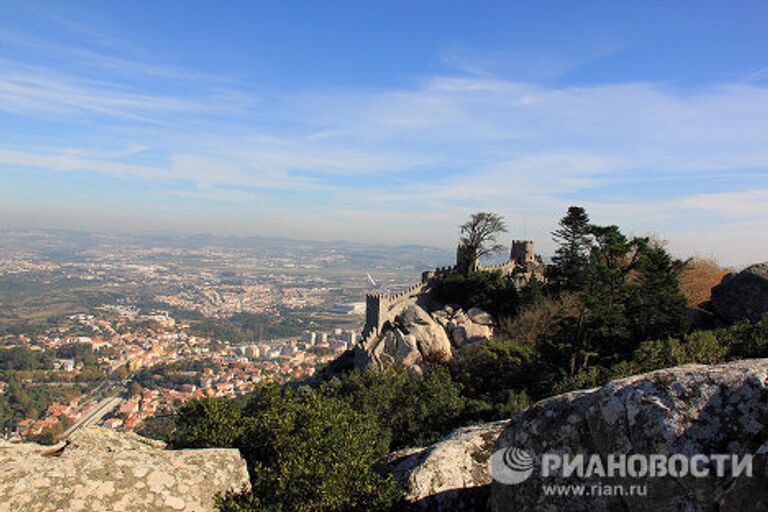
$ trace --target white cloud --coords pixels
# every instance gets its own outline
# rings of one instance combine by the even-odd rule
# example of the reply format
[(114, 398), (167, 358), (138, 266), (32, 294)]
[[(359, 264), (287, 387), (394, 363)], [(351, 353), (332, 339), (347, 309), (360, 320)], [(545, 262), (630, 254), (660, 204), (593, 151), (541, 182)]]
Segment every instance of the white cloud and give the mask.
[[(93, 79), (5, 60), (0, 83), (0, 110), (29, 118), (50, 117), (81, 131), (82, 147), (43, 134), (36, 148), (4, 142), (0, 152), (0, 167), (68, 172), (95, 172), (141, 180), (168, 181), (169, 197), (244, 204), (256, 199), (267, 204), (281, 229), (315, 230), (336, 238), (347, 232), (410, 241), (445, 240), (469, 211), (481, 208), (504, 212), (515, 226), (538, 232), (543, 243), (562, 210), (571, 202), (585, 203), (597, 218), (642, 229), (693, 233), (686, 241), (691, 252), (700, 249), (694, 233), (710, 234), (716, 229), (754, 234), (742, 221), (768, 220), (768, 193), (753, 182), (768, 176), (768, 89), (753, 82), (680, 90), (646, 82), (575, 87), (551, 87), (499, 79), (489, 75), (430, 77), (409, 87), (385, 90), (335, 90), (254, 97), (251, 86), (235, 81), (201, 79), (200, 88), (180, 90), (176, 81), (186, 73), (172, 66), (127, 64), (129, 69), (158, 80), (152, 89), (117, 72)], [(99, 54), (84, 54), (92, 66), (111, 71), (124, 63)], [(295, 212), (307, 210), (307, 195), (312, 195), (315, 218), (303, 222)], [(675, 191), (676, 183), (706, 185), (717, 180), (723, 186)], [(641, 195), (632, 186), (649, 182), (658, 187), (658, 197), (647, 186)], [(721, 246), (722, 258), (737, 260), (741, 255)], [(715, 216), (729, 227), (712, 226), (708, 216)], [(422, 222), (409, 222), (416, 214)]]

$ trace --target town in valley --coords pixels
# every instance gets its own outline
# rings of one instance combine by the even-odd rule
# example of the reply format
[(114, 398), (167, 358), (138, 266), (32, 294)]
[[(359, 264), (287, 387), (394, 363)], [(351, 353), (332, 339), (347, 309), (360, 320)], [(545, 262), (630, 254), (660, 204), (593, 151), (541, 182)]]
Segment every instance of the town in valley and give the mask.
[(6, 231), (0, 243), (0, 434), (8, 441), (36, 440), (49, 442), (84, 425), (98, 424), (120, 430), (141, 431), (149, 417), (162, 417), (190, 399), (202, 397), (230, 397), (251, 391), (261, 383), (305, 380), (358, 342), (364, 322), (366, 292), (398, 292), (413, 282), (422, 271), (450, 260), (450, 252), (418, 246), (379, 247), (337, 242), (308, 242), (263, 238), (173, 237), (139, 237), (56, 231)]

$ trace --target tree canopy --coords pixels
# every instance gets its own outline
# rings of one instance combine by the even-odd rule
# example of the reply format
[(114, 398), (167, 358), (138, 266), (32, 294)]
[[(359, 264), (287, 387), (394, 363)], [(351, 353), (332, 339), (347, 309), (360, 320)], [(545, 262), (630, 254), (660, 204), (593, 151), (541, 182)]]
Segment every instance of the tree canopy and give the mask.
[(497, 239), (500, 234), (508, 231), (502, 216), (489, 212), (479, 212), (471, 215), (470, 219), (460, 227), (461, 233), (459, 244), (459, 253), (460, 257), (458, 263), (462, 272), (467, 273), (475, 270), (478, 262), (482, 257), (499, 253), (504, 250), (504, 246), (498, 243)]
[(591, 245), (590, 235), (591, 231), (590, 219), (584, 208), (576, 206), (570, 206), (566, 215), (559, 222), (559, 228), (552, 233), (553, 240), (559, 245), (552, 259), (552, 265), (550, 269), (550, 277), (552, 284), (563, 290), (573, 291), (580, 288), (583, 283), (584, 272), (587, 266)]

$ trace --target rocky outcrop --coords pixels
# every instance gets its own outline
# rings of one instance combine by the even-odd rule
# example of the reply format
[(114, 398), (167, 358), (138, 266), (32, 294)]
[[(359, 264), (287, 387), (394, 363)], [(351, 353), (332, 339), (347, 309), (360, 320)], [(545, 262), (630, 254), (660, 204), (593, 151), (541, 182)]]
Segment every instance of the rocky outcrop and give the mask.
[(215, 496), (228, 490), (239, 490), (250, 485), (245, 462), (237, 449), (164, 450), (164, 444), (132, 434), (119, 433), (105, 428), (90, 427), (74, 433), (66, 445), (47, 447), (34, 444), (0, 444), (0, 512), (48, 511), (87, 512), (106, 511), (112, 512), (129, 511), (213, 511)]
[[(514, 417), (499, 439), (497, 449), (519, 448), (538, 458), (543, 454), (599, 455), (604, 462), (609, 454), (682, 454), (689, 457), (698, 454), (753, 454), (768, 438), (768, 359), (742, 361), (716, 366), (690, 365), (653, 372), (615, 381), (595, 390), (580, 391), (554, 397), (537, 403)], [(756, 462), (754, 471), (764, 473), (736, 479), (716, 476), (702, 477), (613, 478), (543, 477), (535, 464), (531, 478), (515, 485), (493, 482), (489, 504), (492, 511), (520, 511), (561, 510), (600, 512), (616, 510), (629, 511), (678, 511), (755, 510), (755, 503), (766, 503), (765, 468)], [(602, 485), (608, 483), (614, 485), (646, 485), (646, 496), (588, 495), (546, 495), (543, 485), (570, 484)]]
[(713, 310), (719, 317), (728, 322), (733, 322), (746, 319), (753, 321), (759, 320), (764, 314), (768, 313), (768, 262), (753, 265), (738, 273), (727, 274), (720, 283), (712, 289), (711, 305)]
[(414, 304), (405, 308), (395, 321), (395, 329), (406, 333), (408, 337), (412, 339), (423, 361), (432, 362), (448, 362), (452, 356), (451, 345), (445, 331), (436, 323), (431, 315), (418, 305)]
[(768, 491), (766, 491), (766, 482), (768, 482), (768, 442), (756, 451), (753, 462), (753, 474), (749, 476), (743, 475), (738, 477), (727, 491), (720, 502), (720, 511), (768, 511)]
[(491, 338), (493, 334), (493, 320), (490, 315), (477, 308), (472, 308), (466, 313), (460, 309), (450, 306), (430, 312), (415, 301), (403, 305), (384, 326), (381, 332), (362, 342), (355, 350), (355, 367), (359, 369), (375, 368), (380, 369), (399, 364), (419, 372), (424, 364), (438, 362), (442, 363), (449, 362), (460, 348), (467, 344)]
[(425, 362), (448, 362), (452, 357), (451, 345), (445, 331), (424, 309), (415, 304), (409, 304), (403, 308), (401, 312), (395, 316), (393, 321), (387, 323), (382, 333), (373, 336), (356, 349), (355, 366), (360, 369), (374, 368), (381, 369), (398, 364), (418, 371)]
[(410, 449), (392, 454), (385, 462), (388, 466), (387, 471), (392, 474), (405, 492), (406, 500), (418, 509), (442, 512), (483, 510), (488, 499), (491, 479), (486, 462), (499, 435), (508, 422), (504, 421), (459, 429), (440, 441), (426, 448)]
[[(631, 512), (724, 512), (768, 509), (768, 359), (740, 361), (716, 366), (690, 365), (661, 370), (614, 381), (600, 388), (563, 394), (537, 403), (507, 421), (459, 429), (431, 447), (395, 452), (385, 461), (383, 471), (393, 475), (405, 492), (407, 501), (418, 509), (441, 511), (465, 510), (518, 511), (575, 511), (604, 512), (617, 510)], [(542, 454), (597, 456), (605, 464), (610, 455), (655, 454), (667, 456), (753, 455), (752, 474), (699, 477), (692, 476), (647, 478), (615, 477), (542, 476), (540, 464)], [(500, 450), (519, 448), (532, 455), (533, 466), (530, 475), (515, 484), (492, 480)], [(619, 495), (616, 491), (599, 494), (546, 494), (544, 485), (582, 485), (584, 489), (620, 486), (627, 492), (633, 486), (646, 486), (642, 496)]]
[(492, 316), (478, 308), (471, 308), (466, 313), (462, 310), (449, 305), (432, 313), (432, 315), (439, 324), (445, 329), (454, 348), (459, 349), (468, 344), (480, 341), (486, 341), (493, 336), (493, 328), (494, 324)]

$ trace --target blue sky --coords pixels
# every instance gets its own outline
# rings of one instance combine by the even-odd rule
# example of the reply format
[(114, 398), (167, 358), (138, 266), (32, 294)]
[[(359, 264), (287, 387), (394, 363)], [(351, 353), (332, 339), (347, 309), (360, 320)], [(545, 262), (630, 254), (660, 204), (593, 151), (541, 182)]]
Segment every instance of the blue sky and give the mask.
[(300, 238), (453, 245), (459, 224), (473, 211), (488, 210), (505, 214), (513, 237), (534, 238), (545, 253), (552, 249), (548, 234), (569, 204), (583, 204), (597, 223), (616, 223), (632, 234), (654, 234), (666, 240), (678, 255), (716, 256), (722, 263), (738, 265), (768, 258), (768, 22), (768, 2), (450, 2), (255, 2), (251, 1), (50, 2), (0, 0), (0, 227), (55, 227), (155, 233), (169, 232), (279, 235)]

